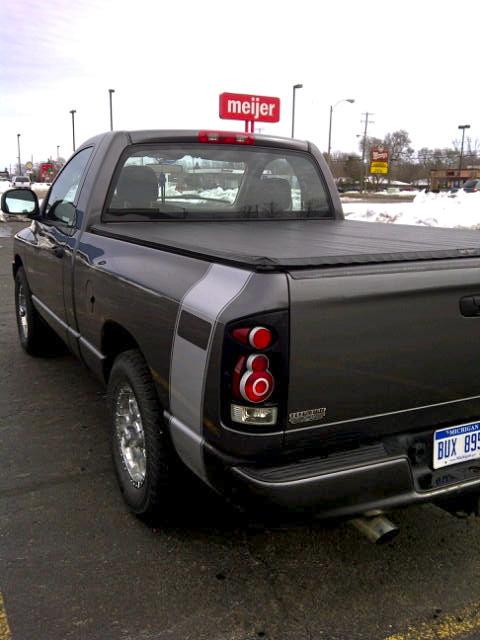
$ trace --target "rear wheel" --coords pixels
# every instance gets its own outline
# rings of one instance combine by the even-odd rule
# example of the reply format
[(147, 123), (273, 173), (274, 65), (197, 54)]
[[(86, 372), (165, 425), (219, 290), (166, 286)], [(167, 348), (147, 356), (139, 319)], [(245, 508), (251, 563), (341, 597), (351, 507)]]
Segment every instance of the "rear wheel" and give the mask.
[(24, 268), (20, 267), (17, 272), (15, 278), (15, 307), (17, 324), (20, 342), (24, 350), (31, 355), (45, 355), (58, 350), (61, 344), (61, 340), (46, 323), (41, 317), (33, 304), (30, 290)]
[(113, 365), (108, 385), (108, 398), (112, 421), (111, 433), (113, 458), (117, 476), (125, 501), (134, 513), (147, 520), (164, 519), (171, 515), (179, 481), (179, 462), (176, 458), (166, 431), (162, 411), (148, 366), (140, 352), (136, 350), (129, 350), (119, 355)]

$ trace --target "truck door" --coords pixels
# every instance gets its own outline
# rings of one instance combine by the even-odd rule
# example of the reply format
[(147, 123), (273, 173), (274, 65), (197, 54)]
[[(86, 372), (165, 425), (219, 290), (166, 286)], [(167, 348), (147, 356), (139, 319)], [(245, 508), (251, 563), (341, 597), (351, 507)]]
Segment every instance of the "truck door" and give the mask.
[(65, 279), (65, 271), (72, 268), (72, 255), (79, 230), (77, 224), (77, 205), (80, 189), (93, 148), (89, 147), (81, 150), (66, 164), (52, 186), (42, 210), (42, 217), (31, 226), (35, 241), (30, 245), (28, 252), (28, 277), (35, 304), (42, 315), (62, 338), (68, 343), (71, 338), (69, 329), (67, 325), (64, 296), (64, 281), (70, 282), (69, 278)]

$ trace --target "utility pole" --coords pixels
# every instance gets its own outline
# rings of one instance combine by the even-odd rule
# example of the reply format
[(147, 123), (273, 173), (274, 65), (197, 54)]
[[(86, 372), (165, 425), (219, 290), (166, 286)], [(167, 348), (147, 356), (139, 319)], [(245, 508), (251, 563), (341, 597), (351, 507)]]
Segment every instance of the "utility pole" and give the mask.
[(461, 149), (459, 161), (459, 172), (461, 172), (462, 168), (463, 157), (464, 143), (465, 129), (469, 129), (470, 125), (468, 124), (464, 124), (466, 125), (459, 125), (458, 128), (462, 130), (462, 136)]
[(362, 114), (364, 116), (364, 120), (361, 122), (364, 123), (364, 131), (362, 147), (362, 185), (361, 192), (364, 193), (365, 189), (365, 185), (367, 173), (366, 162), (366, 143), (368, 127), (369, 124), (375, 124), (370, 118), (373, 114), (370, 112), (366, 112)]

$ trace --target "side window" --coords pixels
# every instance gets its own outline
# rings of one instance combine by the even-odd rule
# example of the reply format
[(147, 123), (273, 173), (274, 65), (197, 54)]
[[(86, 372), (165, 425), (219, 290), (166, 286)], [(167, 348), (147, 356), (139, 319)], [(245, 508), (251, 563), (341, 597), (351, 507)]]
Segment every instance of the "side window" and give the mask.
[(75, 208), (74, 203), (80, 183), (90, 156), (92, 152), (92, 148), (86, 148), (75, 155), (63, 169), (53, 186), (50, 192), (46, 205), (44, 214), (46, 219), (55, 222), (59, 222), (67, 226), (73, 226), (75, 218)]

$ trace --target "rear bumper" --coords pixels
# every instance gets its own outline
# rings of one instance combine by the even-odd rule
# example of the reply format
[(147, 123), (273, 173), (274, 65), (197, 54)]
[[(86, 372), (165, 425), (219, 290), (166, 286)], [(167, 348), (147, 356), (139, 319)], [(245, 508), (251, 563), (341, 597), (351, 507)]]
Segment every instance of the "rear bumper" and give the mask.
[[(431, 467), (433, 430), (390, 436), (379, 442), (340, 452), (300, 458), (300, 453), (288, 463), (275, 461), (261, 462), (253, 456), (248, 461), (222, 452), (169, 414), (164, 413), (169, 422), (174, 445), (183, 462), (218, 492), (227, 495), (235, 502), (252, 508), (270, 506), (293, 512), (314, 512), (317, 518), (335, 518), (352, 517), (414, 504), (433, 502), (446, 503), (468, 502), (470, 498), (480, 494), (480, 460), (471, 461), (435, 470)], [(183, 438), (179, 450), (179, 438)]]
[(419, 490), (416, 485), (410, 462), (406, 456), (377, 457), (383, 447), (375, 445), (346, 454), (335, 456), (331, 459), (320, 458), (289, 465), (265, 468), (238, 466), (231, 467), (232, 480), (243, 498), (260, 502), (291, 510), (313, 510), (321, 518), (350, 517), (376, 511), (385, 511), (410, 504), (439, 501), (480, 491), (480, 475), (425, 491)]

